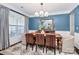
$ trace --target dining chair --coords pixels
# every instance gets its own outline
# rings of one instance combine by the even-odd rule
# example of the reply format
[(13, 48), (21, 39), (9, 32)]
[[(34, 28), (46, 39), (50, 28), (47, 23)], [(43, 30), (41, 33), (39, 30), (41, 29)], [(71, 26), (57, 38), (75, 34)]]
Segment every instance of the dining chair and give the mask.
[(59, 51), (59, 55), (62, 51), (62, 37), (61, 36), (57, 36), (58, 35), (60, 34), (57, 34), (56, 37), (57, 35), (56, 39), (57, 45), (58, 46), (56, 46)]
[(25, 38), (26, 36), (26, 48), (27, 50), (28, 44), (32, 45), (32, 49), (33, 51), (33, 46), (35, 42), (33, 38), (34, 38), (33, 34), (31, 33), (26, 33)]
[(45, 42), (46, 50), (46, 54), (47, 52), (47, 48), (53, 48), (54, 50), (54, 54), (56, 54), (56, 38), (55, 34), (47, 34), (46, 37), (46, 44)]
[(45, 33), (55, 33), (55, 31), (49, 31), (45, 30)]
[(37, 52), (37, 47), (38, 45), (43, 46), (43, 52), (44, 54), (44, 49), (45, 43), (44, 38), (44, 34), (38, 33), (40, 34), (36, 34), (36, 43), (35, 41), (36, 46), (36, 50)]

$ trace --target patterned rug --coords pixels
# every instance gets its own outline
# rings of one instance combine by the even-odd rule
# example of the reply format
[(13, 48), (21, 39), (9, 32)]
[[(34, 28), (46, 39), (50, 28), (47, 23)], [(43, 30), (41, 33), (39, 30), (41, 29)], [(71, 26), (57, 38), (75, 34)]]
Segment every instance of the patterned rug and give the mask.
[[(26, 46), (20, 43), (7, 49), (2, 51), (0, 51), (1, 54), (8, 55), (54, 55), (54, 54), (53, 50), (49, 49), (47, 50), (47, 54), (46, 52), (46, 48), (44, 48), (44, 54), (43, 52), (43, 48), (41, 47), (37, 47), (37, 53), (35, 50), (36, 46), (35, 45), (33, 50), (32, 51), (32, 47), (29, 45), (26, 51)], [(63, 53), (63, 52), (59, 54), (59, 52), (60, 51), (56, 50), (56, 55), (77, 55), (77, 53), (75, 52), (71, 54), (72, 53)]]

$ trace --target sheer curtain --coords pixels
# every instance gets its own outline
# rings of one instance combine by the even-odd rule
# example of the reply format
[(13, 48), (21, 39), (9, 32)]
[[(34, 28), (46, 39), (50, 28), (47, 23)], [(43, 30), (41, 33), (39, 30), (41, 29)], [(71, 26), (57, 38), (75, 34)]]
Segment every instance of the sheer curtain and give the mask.
[(25, 39), (26, 41), (25, 34), (29, 32), (28, 23), (29, 25), (29, 19), (26, 15), (25, 18), (25, 24), (24, 29), (24, 33), (22, 37), (22, 44), (26, 44), (26, 42)]
[(0, 50), (7, 48), (8, 48), (10, 43), (9, 42), (9, 9), (1, 5), (0, 6)]
[(30, 32), (29, 31), (29, 27), (28, 29), (29, 21), (29, 20), (27, 16), (25, 16), (25, 22), (24, 33)]

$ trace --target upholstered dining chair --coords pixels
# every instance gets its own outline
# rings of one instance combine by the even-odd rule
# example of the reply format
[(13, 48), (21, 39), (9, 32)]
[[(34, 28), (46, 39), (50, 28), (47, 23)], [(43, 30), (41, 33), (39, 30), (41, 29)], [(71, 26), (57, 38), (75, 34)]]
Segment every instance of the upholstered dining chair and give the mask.
[(45, 33), (55, 33), (55, 31), (47, 31), (46, 29)]
[(28, 44), (31, 44), (32, 45), (32, 49), (33, 51), (33, 46), (35, 42), (33, 38), (34, 38), (33, 34), (31, 33), (26, 33), (25, 38), (26, 36), (26, 50), (28, 46)]
[(36, 52), (37, 50), (37, 46), (39, 45), (43, 46), (43, 53), (44, 51), (45, 42), (44, 39), (44, 34), (39, 33), (37, 34), (36, 35), (36, 42), (35, 40), (36, 48)]
[(47, 52), (47, 48), (53, 48), (54, 50), (54, 54), (56, 54), (56, 38), (55, 34), (47, 34), (46, 37), (46, 44), (45, 42), (46, 50), (46, 54)]

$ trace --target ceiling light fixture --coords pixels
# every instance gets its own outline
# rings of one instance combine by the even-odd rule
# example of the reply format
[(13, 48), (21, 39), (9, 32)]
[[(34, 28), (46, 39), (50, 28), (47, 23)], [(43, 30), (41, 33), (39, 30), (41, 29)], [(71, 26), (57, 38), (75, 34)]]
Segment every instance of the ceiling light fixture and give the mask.
[(47, 17), (48, 16), (48, 12), (43, 9), (43, 3), (40, 3), (41, 7), (41, 9), (38, 13), (36, 10), (35, 15), (37, 17)]

